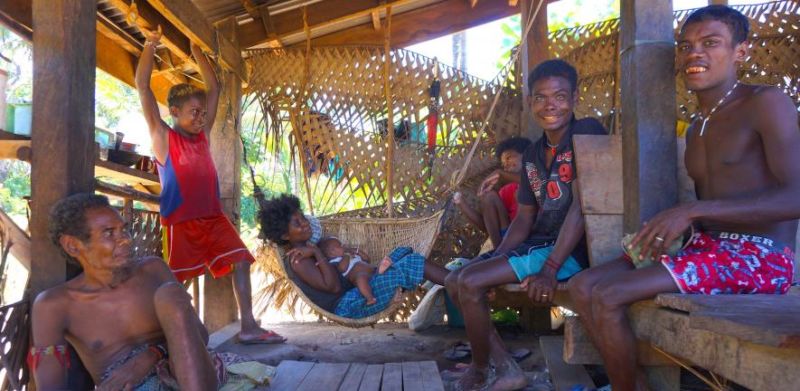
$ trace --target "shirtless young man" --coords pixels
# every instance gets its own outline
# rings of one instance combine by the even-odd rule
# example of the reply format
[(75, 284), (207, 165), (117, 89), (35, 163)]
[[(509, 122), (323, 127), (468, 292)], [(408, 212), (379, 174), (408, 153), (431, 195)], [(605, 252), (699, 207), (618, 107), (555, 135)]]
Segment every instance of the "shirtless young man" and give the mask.
[(207, 333), (191, 306), (191, 300), (177, 281), (164, 261), (155, 257), (133, 259), (131, 237), (120, 215), (109, 206), (107, 197), (84, 193), (65, 198), (55, 205), (50, 214), (50, 236), (70, 261), (79, 263), (84, 272), (73, 279), (39, 294), (32, 308), (32, 328), (33, 340), (29, 358), (37, 390), (67, 390), (67, 372), (69, 365), (67, 342), (74, 348), (100, 390), (158, 389), (160, 381), (153, 368), (163, 360), (168, 360), (170, 372), (182, 390), (217, 390), (218, 374), (206, 349)]
[[(569, 289), (580, 317), (601, 353), (614, 391), (648, 390), (646, 379), (636, 361), (635, 339), (625, 312), (631, 303), (667, 292), (709, 294), (786, 293), (792, 281), (794, 262), (793, 250), (800, 208), (800, 133), (796, 108), (792, 100), (776, 87), (743, 84), (737, 80), (737, 66), (747, 58), (748, 19), (740, 13), (725, 6), (707, 6), (691, 14), (682, 27), (677, 45), (676, 66), (686, 81), (687, 87), (696, 93), (700, 111), (687, 134), (686, 166), (695, 183), (698, 201), (682, 204), (653, 216), (635, 237), (631, 244), (641, 246), (643, 256), (652, 255), (659, 261), (654, 265), (635, 269), (630, 259), (620, 259), (580, 273), (569, 282)], [(691, 224), (699, 229), (689, 246), (674, 256), (663, 255), (665, 246), (687, 231)]]

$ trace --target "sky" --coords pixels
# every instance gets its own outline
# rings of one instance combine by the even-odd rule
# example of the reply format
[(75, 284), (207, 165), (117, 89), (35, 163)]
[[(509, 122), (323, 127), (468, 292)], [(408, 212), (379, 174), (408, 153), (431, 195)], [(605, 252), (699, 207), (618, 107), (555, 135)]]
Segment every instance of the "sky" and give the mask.
[[(466, 30), (466, 71), (473, 75), (486, 80), (492, 80), (498, 72), (496, 64), (503, 52), (502, 42), (504, 36), (500, 26), (504, 23), (508, 23), (511, 18), (505, 18)], [(606, 6), (601, 2), (595, 2), (591, 0), (584, 0), (580, 7), (576, 7), (576, 0), (562, 0), (548, 5), (548, 18), (552, 20), (564, 19), (569, 12), (573, 11), (572, 18), (580, 25), (596, 22), (599, 13), (598, 6)], [(446, 36), (407, 47), (408, 50), (414, 51), (430, 57), (435, 57), (441, 62), (453, 66), (452, 49), (452, 36)], [(707, 5), (709, 0), (673, 0), (673, 9), (677, 10), (697, 8)], [(729, 5), (763, 3), (767, 0), (729, 0)]]

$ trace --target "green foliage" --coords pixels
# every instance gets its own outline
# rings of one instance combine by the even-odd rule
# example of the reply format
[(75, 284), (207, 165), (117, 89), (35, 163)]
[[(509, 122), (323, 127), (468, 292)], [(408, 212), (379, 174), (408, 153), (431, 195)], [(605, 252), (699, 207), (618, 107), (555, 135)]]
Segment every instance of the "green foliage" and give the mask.
[(563, 0), (548, 7), (548, 31), (555, 31), (563, 29), (615, 18), (619, 17), (619, 0)]
[[(615, 18), (619, 17), (619, 0), (563, 0), (549, 5), (547, 9), (548, 15), (548, 30), (552, 31)], [(512, 50), (520, 44), (523, 26), (521, 24), (521, 18), (519, 14), (506, 19), (501, 25), (503, 36), (502, 43), (503, 53), (496, 63), (497, 68), (501, 69), (511, 58)]]
[(11, 216), (18, 217), (26, 216), (27, 202), (21, 197), (30, 195), (30, 165), (24, 162), (4, 160), (6, 161), (0, 161), (0, 208)]
[(2, 56), (1, 67), (8, 72), (7, 91), (7, 101), (12, 102), (30, 102), (32, 99), (32, 48), (30, 44), (13, 33), (3, 26), (0, 26), (0, 53)]
[(257, 231), (257, 219), (258, 206), (254, 195), (254, 188), (249, 165), (253, 168), (256, 183), (268, 199), (284, 192), (293, 192), (291, 188), (291, 177), (287, 168), (291, 165), (290, 157), (291, 153), (286, 136), (279, 140), (274, 137), (267, 137), (268, 133), (262, 110), (252, 96), (244, 98), (245, 106), (242, 112), (241, 131), (245, 155), (245, 159), (248, 164), (243, 164), (241, 170), (241, 187), (242, 195), (240, 211), (242, 232)]
[(119, 123), (121, 117), (132, 109), (140, 106), (138, 95), (134, 89), (124, 84), (118, 80), (104, 72), (98, 69), (96, 73), (95, 106), (96, 125), (110, 129), (114, 127)]
[(514, 48), (518, 46), (521, 41), (521, 19), (520, 15), (514, 15), (503, 22), (500, 27), (503, 34), (502, 45), (503, 53), (496, 63), (497, 69), (502, 69), (510, 59)]

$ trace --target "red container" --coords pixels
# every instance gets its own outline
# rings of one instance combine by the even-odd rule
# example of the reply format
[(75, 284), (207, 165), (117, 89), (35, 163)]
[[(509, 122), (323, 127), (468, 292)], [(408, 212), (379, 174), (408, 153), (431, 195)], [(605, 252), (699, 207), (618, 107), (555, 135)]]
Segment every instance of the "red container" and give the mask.
[(137, 145), (133, 143), (123, 142), (122, 141), (120, 148), (120, 150), (130, 152), (136, 152)]

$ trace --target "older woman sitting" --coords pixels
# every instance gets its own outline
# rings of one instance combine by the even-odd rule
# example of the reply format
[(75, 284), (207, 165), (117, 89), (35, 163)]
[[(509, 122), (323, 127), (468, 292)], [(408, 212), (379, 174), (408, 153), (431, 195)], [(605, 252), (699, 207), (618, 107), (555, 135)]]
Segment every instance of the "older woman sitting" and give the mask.
[[(312, 230), (310, 222), (302, 212), (298, 198), (292, 195), (281, 195), (264, 203), (259, 214), (262, 237), (284, 247), (286, 251), (284, 257), (290, 261), (286, 268), (288, 278), (294, 282), (310, 300), (323, 309), (339, 316), (357, 319), (373, 315), (387, 308), (395, 294), (397, 288), (412, 289), (426, 279), (442, 285), (449, 270), (425, 260), (421, 255), (414, 253), (409, 248), (399, 247), (386, 257), (391, 258), (391, 267), (380, 273), (373, 274), (369, 281), (375, 300), (375, 304), (368, 304), (366, 299), (323, 253), (316, 244), (311, 242)], [(368, 260), (365, 253), (351, 250), (349, 256), (358, 256)]]

